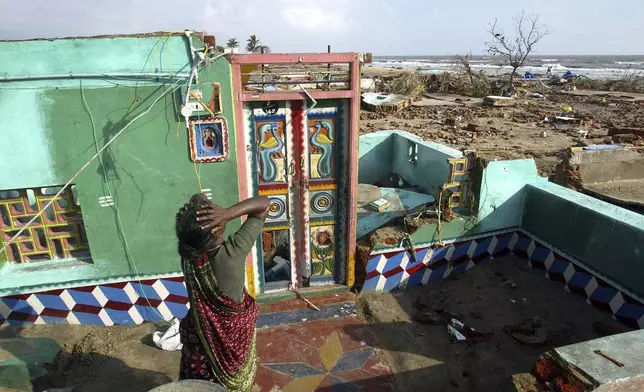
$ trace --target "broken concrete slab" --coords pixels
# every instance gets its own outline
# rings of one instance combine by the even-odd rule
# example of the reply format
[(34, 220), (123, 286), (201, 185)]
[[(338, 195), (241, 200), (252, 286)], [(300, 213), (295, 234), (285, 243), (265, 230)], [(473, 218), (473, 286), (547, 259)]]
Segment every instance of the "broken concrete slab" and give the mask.
[(45, 364), (52, 362), (61, 348), (54, 340), (47, 338), (0, 338), (0, 391), (4, 387), (14, 390), (25, 390), (30, 387), (31, 381), (46, 374)]
[[(435, 202), (434, 197), (426, 194), (393, 188), (381, 188), (374, 185), (364, 184), (358, 184), (358, 211), (357, 238), (359, 239), (371, 233), (393, 220), (417, 211)], [(367, 205), (373, 201), (383, 198), (391, 203), (383, 212), (378, 212), (370, 210)]]
[(483, 98), (483, 104), (487, 106), (502, 107), (509, 106), (513, 106), (517, 103), (516, 102), (513, 98), (509, 97), (495, 96), (487, 96)]
[[(551, 354), (555, 361), (565, 370), (581, 379), (583, 385), (591, 384), (596, 391), (624, 391), (632, 385), (644, 386), (644, 362), (640, 359), (644, 349), (644, 330), (629, 332), (600, 338), (554, 349)], [(618, 362), (624, 363), (620, 367), (614, 362), (595, 352), (598, 350)], [(615, 389), (619, 386), (624, 389)], [(632, 389), (640, 391), (643, 389)]]
[(370, 92), (375, 92), (376, 90), (376, 79), (374, 78), (361, 78), (360, 81), (361, 90), (363, 91)]
[(395, 112), (410, 106), (413, 101), (413, 98), (405, 95), (374, 93), (368, 92), (362, 94), (362, 105), (365, 110), (376, 112)]
[(610, 145), (611, 148), (591, 148), (596, 146), (592, 146), (581, 148), (571, 148), (566, 156), (557, 166), (554, 182), (560, 185), (570, 187), (617, 205), (628, 208), (644, 208), (644, 155), (634, 150), (623, 148), (614, 148), (614, 145)]
[(457, 105), (473, 106), (482, 104), (483, 100), (480, 98), (475, 98), (456, 94), (442, 93), (426, 93), (422, 95), (427, 99), (440, 101)]

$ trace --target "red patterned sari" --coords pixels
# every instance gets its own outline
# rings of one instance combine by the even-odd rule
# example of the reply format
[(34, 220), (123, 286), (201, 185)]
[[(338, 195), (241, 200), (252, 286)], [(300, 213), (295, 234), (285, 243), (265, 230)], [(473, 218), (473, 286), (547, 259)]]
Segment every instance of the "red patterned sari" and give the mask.
[(232, 391), (249, 391), (253, 385), (257, 369), (257, 362), (255, 342), (255, 326), (258, 315), (258, 308), (254, 298), (244, 291), (242, 303), (238, 304), (220, 290), (206, 255), (193, 262), (183, 260), (183, 267), (191, 308), (186, 318), (181, 322), (180, 333), (183, 344), (180, 379), (201, 379), (216, 382)]

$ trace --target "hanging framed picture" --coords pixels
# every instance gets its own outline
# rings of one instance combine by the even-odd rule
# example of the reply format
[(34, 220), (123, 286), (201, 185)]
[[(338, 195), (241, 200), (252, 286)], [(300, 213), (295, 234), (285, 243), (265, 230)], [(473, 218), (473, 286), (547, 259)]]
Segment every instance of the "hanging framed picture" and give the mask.
[(229, 155), (228, 130), (225, 117), (218, 116), (199, 119), (191, 120), (189, 130), (189, 139), (191, 159), (195, 162), (218, 162), (227, 160)]

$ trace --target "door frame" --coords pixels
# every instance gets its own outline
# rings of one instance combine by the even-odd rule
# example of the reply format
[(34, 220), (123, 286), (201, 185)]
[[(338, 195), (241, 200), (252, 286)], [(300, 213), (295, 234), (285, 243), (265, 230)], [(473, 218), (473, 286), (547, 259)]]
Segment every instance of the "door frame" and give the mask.
[[(347, 147), (348, 153), (344, 176), (346, 180), (346, 196), (344, 214), (345, 228), (345, 249), (346, 269), (340, 272), (341, 281), (349, 287), (353, 286), (355, 278), (355, 267), (357, 204), (358, 127), (360, 94), (360, 55), (356, 53), (288, 54), (247, 54), (230, 56), (232, 71), (232, 89), (234, 96), (234, 106), (236, 145), (236, 153), (238, 164), (238, 186), (240, 199), (245, 199), (252, 196), (253, 189), (251, 176), (252, 172), (253, 154), (248, 132), (245, 105), (248, 102), (277, 101), (300, 101), (305, 108), (307, 99), (322, 100), (348, 100), (348, 120)], [(349, 88), (344, 90), (330, 91), (304, 91), (249, 92), (244, 90), (242, 80), (242, 66), (262, 64), (290, 65), (297, 64), (334, 64), (349, 64), (350, 72)], [(256, 251), (255, 247), (246, 259), (246, 286), (249, 293), (256, 296), (263, 292), (263, 281), (253, 262)], [(295, 279), (296, 287), (301, 284), (300, 279)]]

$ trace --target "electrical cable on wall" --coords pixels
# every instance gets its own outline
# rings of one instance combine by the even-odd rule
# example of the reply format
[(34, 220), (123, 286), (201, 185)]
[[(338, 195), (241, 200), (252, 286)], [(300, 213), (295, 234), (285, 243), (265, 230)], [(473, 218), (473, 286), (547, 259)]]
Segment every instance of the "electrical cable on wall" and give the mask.
[[(82, 103), (90, 119), (93, 137), (98, 155), (98, 160), (104, 176), (104, 183), (106, 187), (108, 195), (112, 198), (113, 202), (111, 207), (115, 213), (117, 225), (117, 229), (120, 233), (127, 259), (132, 268), (136, 280), (141, 284), (140, 274), (130, 248), (122, 221), (116, 198), (114, 196), (110, 186), (106, 168), (102, 157), (102, 153), (99, 153), (98, 140), (94, 118), (85, 97), (82, 80), (80, 82), (80, 88)], [(150, 307), (154, 310), (155, 313), (163, 319), (163, 315), (152, 305), (144, 290), (141, 290), (141, 293)]]
[(100, 154), (131, 126), (136, 121), (150, 112), (153, 107), (166, 95), (175, 91), (180, 88), (181, 80), (171, 85), (171, 88), (167, 90), (156, 98), (147, 109), (136, 116), (131, 120), (119, 131), (101, 148), (72, 176), (40, 211), (30, 220), (0, 249), (0, 253), (5, 252), (7, 248), (19, 238), (21, 234), (40, 217), (43, 212), (48, 209), (71, 184), (92, 162), (100, 156)]
[[(50, 207), (56, 200), (87, 167), (96, 159), (100, 156), (102, 152), (136, 121), (150, 112), (153, 107), (164, 97), (168, 94), (172, 93), (181, 87), (182, 79), (172, 84), (168, 90), (166, 90), (155, 99), (147, 109), (136, 116), (131, 120), (119, 131), (93, 156), (70, 178), (44, 207), (30, 220), (0, 249), (0, 253), (6, 252), (6, 250), (31, 225), (38, 219), (43, 212)], [(210, 63), (225, 55), (221, 54), (212, 58), (205, 57), (201, 60), (193, 65), (190, 73), (191, 77), (187, 81), (187, 92), (189, 93), (192, 80), (196, 73), (199, 66), (203, 63)]]

